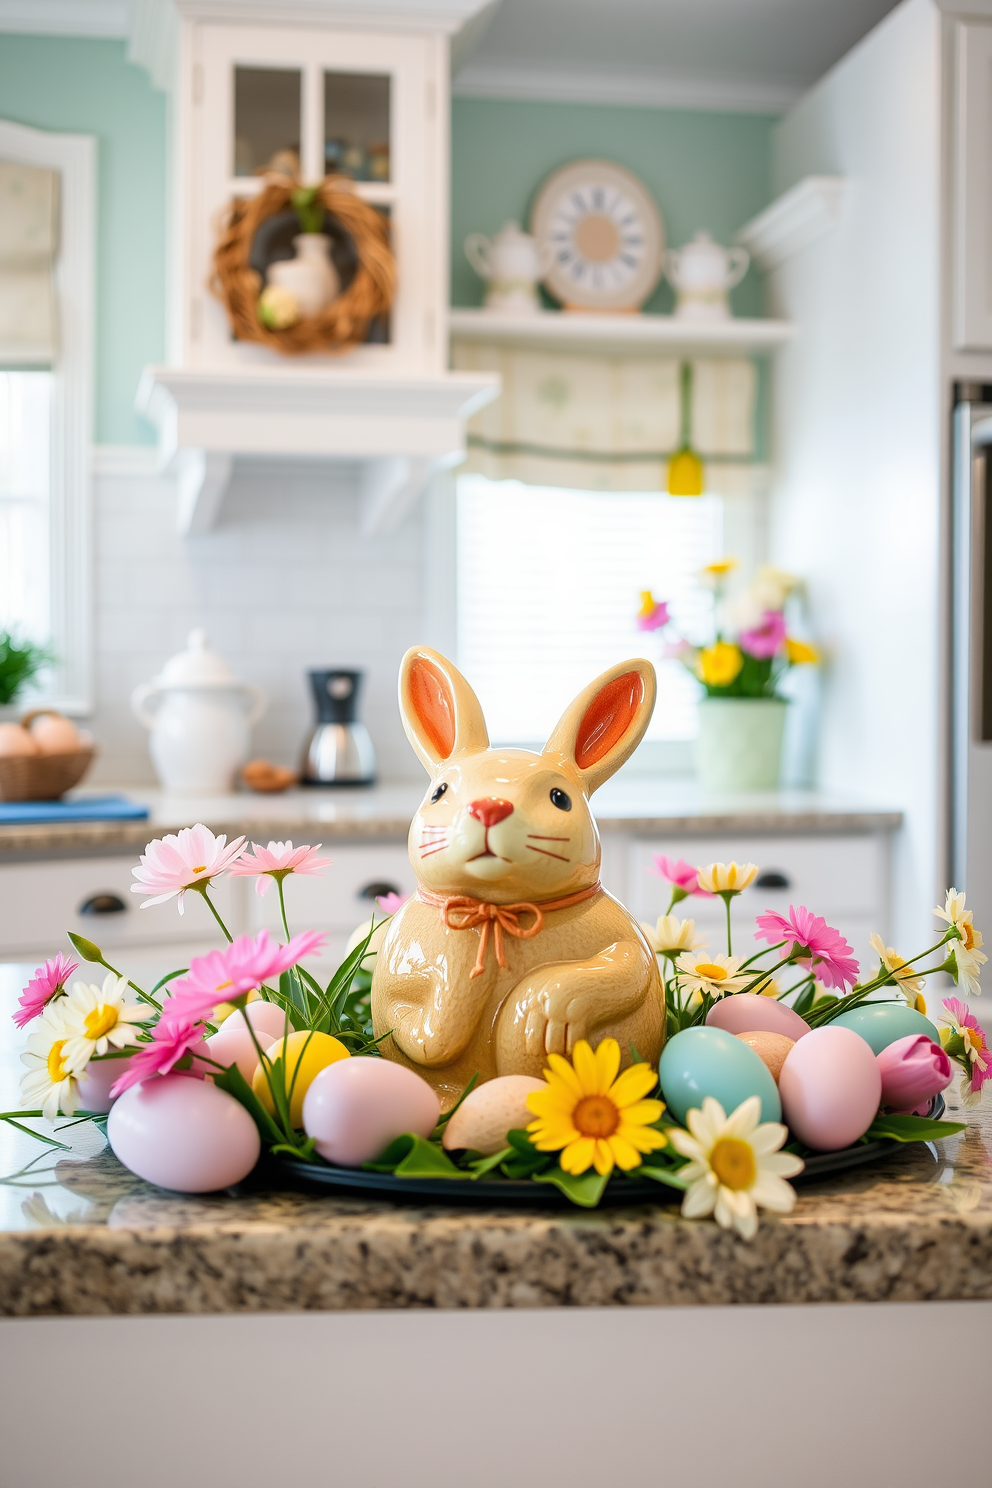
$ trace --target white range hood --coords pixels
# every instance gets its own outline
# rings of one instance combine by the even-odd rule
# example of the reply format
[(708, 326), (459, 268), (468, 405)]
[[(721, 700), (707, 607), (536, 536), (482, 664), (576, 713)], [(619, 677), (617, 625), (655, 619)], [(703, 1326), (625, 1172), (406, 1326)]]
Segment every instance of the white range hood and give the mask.
[[(175, 264), (170, 366), (145, 368), (136, 405), (158, 427), (162, 464), (178, 478), (180, 530), (191, 533), (207, 531), (216, 517), (236, 457), (261, 455), (362, 462), (365, 530), (378, 532), (399, 519), (438, 467), (458, 463), (465, 453), (465, 421), (500, 392), (497, 374), (448, 372), (448, 275), (450, 42), (463, 25), (486, 9), (488, 0), (299, 0), (147, 0), (143, 10), (155, 17), (132, 44), (132, 55), (171, 88), (174, 180)], [(232, 198), (257, 191), (268, 150), (298, 148), (301, 178), (316, 182), (334, 159), (360, 158), (360, 129), (379, 128), (378, 170), (352, 166), (355, 193), (390, 216), (399, 279), (385, 344), (365, 344), (339, 356), (289, 357), (232, 338), (224, 309), (208, 289), (218, 217)], [(337, 97), (349, 99), (343, 124), (332, 119)], [(263, 106), (253, 115), (244, 99), (261, 96)], [(382, 126), (367, 123), (372, 104), (380, 110)]]

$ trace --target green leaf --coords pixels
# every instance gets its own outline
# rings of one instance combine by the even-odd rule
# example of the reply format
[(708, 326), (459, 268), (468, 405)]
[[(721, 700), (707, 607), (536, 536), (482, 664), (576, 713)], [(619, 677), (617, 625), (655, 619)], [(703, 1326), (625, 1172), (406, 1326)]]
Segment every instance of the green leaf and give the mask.
[(60, 1142), (56, 1139), (35, 1131), (24, 1125), (12, 1115), (4, 1113), (0, 1119), (21, 1132), (45, 1144), (68, 1153), (72, 1150), (70, 1146)]
[(575, 1204), (582, 1207), (591, 1208), (597, 1206), (605, 1189), (609, 1175), (600, 1175), (592, 1169), (578, 1176), (567, 1173), (557, 1165), (547, 1171), (533, 1174), (533, 1182), (551, 1184), (559, 1189)]
[(646, 1164), (641, 1166), (626, 1173), (625, 1177), (632, 1179), (646, 1178), (685, 1191), (689, 1186), (688, 1181), (682, 1177), (680, 1169), (672, 1167), (664, 1167)]
[(514, 1154), (503, 1166), (504, 1173), (509, 1177), (516, 1179), (528, 1177), (557, 1163), (557, 1154), (539, 1152), (531, 1142), (526, 1132), (521, 1129), (515, 1129), (507, 1132), (507, 1140)]
[(911, 1115), (879, 1114), (864, 1135), (869, 1140), (889, 1139), (905, 1143), (917, 1141), (930, 1141), (953, 1135), (965, 1129), (965, 1124), (937, 1120)]
[(469, 1163), (468, 1168), (472, 1178), (477, 1179), (486, 1175), (498, 1167), (511, 1155), (512, 1149), (507, 1147), (492, 1155), (480, 1158)]
[(440, 1147), (414, 1134), (408, 1133), (397, 1137), (390, 1143), (375, 1162), (363, 1164), (364, 1170), (395, 1173), (396, 1175), (415, 1178), (444, 1177), (455, 1179), (467, 1179), (471, 1175), (457, 1168)]
[(283, 1143), (284, 1135), (252, 1089), (236, 1064), (232, 1064), (229, 1068), (222, 1072), (214, 1072), (212, 1076), (215, 1085), (229, 1093), (246, 1108), (258, 1127), (263, 1141), (268, 1146)]
[(437, 1138), (457, 1110), (471, 1092), (479, 1078), (479, 1073), (475, 1072), (464, 1088), (458, 1100), (450, 1111), (440, 1117), (432, 1135)]
[(182, 968), (169, 972), (158, 980), (151, 990), (152, 996), (175, 978), (186, 974), (189, 968)]
[(313, 1156), (316, 1138), (309, 1138), (299, 1146), (294, 1145), (284, 1142), (278, 1142), (269, 1149), (272, 1154), (284, 1153), (301, 1160), (312, 1162), (316, 1161)]

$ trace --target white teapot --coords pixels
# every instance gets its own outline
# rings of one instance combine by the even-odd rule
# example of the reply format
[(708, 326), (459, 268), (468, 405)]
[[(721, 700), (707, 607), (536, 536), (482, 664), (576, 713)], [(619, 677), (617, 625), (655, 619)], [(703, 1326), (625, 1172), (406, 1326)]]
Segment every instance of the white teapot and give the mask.
[(713, 321), (729, 318), (731, 314), (728, 291), (741, 281), (750, 263), (749, 253), (743, 247), (725, 248), (713, 241), (708, 232), (700, 231), (681, 249), (667, 251), (664, 258), (665, 274), (676, 291), (677, 296), (674, 314), (676, 318)]
[(484, 301), (486, 309), (506, 313), (534, 313), (540, 310), (537, 284), (550, 267), (554, 249), (548, 244), (541, 244), (532, 236), (522, 231), (516, 222), (507, 222), (498, 234), (490, 239), (479, 233), (468, 235), (464, 245), (467, 258), (480, 277), (488, 282)]
[(247, 761), (250, 730), (268, 705), (264, 694), (257, 687), (239, 680), (223, 659), (208, 649), (206, 632), (196, 629), (189, 633), (187, 650), (169, 659), (158, 677), (137, 687), (131, 695), (131, 707), (137, 717), (150, 731), (150, 751), (160, 783), (167, 790), (192, 794), (226, 793), (233, 788), (236, 772)]

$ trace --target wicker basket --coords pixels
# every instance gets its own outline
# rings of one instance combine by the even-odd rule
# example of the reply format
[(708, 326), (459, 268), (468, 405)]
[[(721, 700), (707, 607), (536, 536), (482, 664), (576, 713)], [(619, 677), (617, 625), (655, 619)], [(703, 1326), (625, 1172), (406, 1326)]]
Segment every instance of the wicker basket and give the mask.
[[(56, 800), (81, 781), (89, 768), (95, 755), (95, 747), (88, 745), (70, 753), (24, 756), (20, 755), (0, 756), (0, 800), (7, 802), (38, 801)], [(26, 715), (20, 722), (25, 726), (42, 712), (56, 713), (54, 709), (38, 709)]]

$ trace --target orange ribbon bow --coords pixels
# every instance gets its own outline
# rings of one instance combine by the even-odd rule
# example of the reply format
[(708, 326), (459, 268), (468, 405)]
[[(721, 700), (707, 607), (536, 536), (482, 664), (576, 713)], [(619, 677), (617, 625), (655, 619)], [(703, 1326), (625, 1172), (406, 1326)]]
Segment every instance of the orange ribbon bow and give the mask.
[[(475, 965), (470, 975), (474, 978), (484, 973), (486, 952), (491, 928), (493, 934), (497, 963), (502, 968), (506, 968), (503, 940), (504, 932), (518, 939), (530, 939), (543, 929), (545, 913), (577, 904), (599, 893), (602, 886), (598, 883), (565, 897), (539, 905), (528, 901), (507, 905), (498, 904), (466, 896), (446, 897), (419, 887), (417, 893), (422, 902), (441, 909), (443, 922), (448, 929), (458, 931), (482, 927)], [(534, 916), (534, 923), (525, 929), (520, 923), (520, 916), (526, 913)]]

